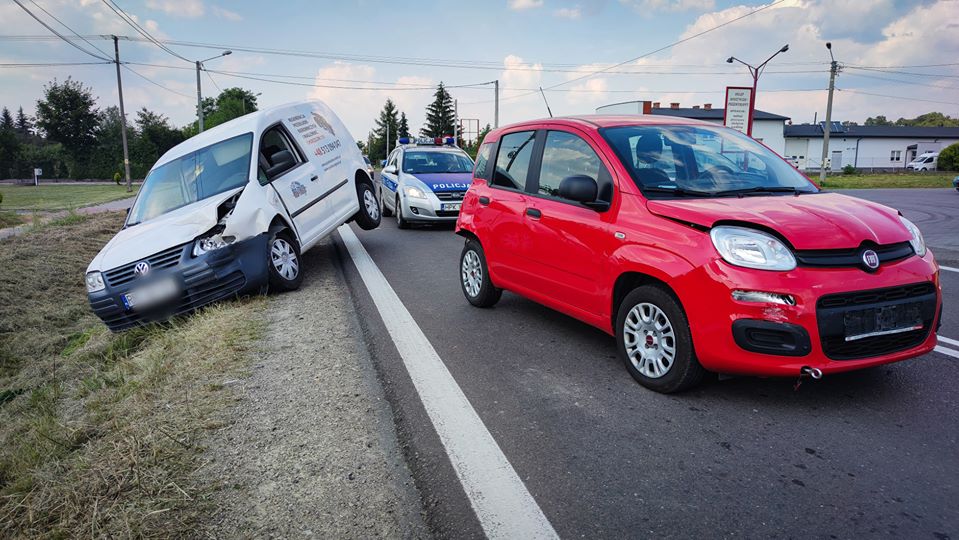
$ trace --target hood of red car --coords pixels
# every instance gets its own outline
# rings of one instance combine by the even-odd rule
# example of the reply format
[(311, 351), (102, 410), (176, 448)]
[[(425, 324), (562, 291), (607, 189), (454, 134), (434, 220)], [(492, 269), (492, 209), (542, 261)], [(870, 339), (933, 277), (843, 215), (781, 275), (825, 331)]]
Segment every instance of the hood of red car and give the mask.
[(652, 213), (665, 217), (709, 227), (721, 222), (738, 222), (742, 224), (754, 224), (777, 231), (789, 241), (796, 250), (844, 249), (855, 248), (867, 240), (881, 245), (908, 241), (912, 237), (900, 221), (896, 211), (883, 205), (835, 193), (812, 194), (779, 196), (736, 197), (707, 199), (649, 200), (647, 206)]

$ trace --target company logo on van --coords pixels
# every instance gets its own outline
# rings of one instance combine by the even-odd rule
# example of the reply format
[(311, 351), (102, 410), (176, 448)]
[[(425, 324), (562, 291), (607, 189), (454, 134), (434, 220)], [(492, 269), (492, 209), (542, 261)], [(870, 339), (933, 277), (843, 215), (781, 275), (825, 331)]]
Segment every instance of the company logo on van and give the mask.
[(313, 119), (316, 124), (321, 128), (327, 131), (335, 136), (335, 132), (331, 124), (323, 117), (316, 112), (312, 112)]
[(297, 198), (301, 196), (306, 194), (307, 191), (304, 185), (297, 181), (295, 181), (290, 184), (291, 191), (294, 197)]

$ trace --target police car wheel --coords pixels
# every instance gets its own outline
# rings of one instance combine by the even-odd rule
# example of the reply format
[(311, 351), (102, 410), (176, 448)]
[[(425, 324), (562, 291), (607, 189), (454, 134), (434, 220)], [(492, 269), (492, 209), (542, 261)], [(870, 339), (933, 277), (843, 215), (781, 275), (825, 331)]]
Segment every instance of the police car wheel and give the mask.
[(408, 229), (410, 226), (410, 222), (403, 217), (403, 214), (399, 196), (397, 195), (394, 206), (398, 229)]
[(484, 252), (480, 243), (474, 239), (468, 239), (464, 247), (460, 261), (460, 278), (461, 287), (468, 301), (474, 306), (484, 308), (492, 307), (499, 301), (502, 295), (502, 289), (496, 288), (490, 280)]
[(269, 289), (273, 291), (290, 291), (299, 288), (302, 281), (300, 250), (296, 242), (288, 232), (282, 231), (271, 234), (267, 247), (267, 251), (269, 279)]
[(388, 208), (385, 199), (382, 189), (380, 189), (380, 195), (381, 215), (384, 217), (393, 217), (393, 211)]
[(364, 230), (372, 230), (379, 226), (381, 218), (380, 207), (372, 187), (367, 182), (359, 182), (356, 187), (359, 205), (359, 209), (354, 217), (355, 222)]

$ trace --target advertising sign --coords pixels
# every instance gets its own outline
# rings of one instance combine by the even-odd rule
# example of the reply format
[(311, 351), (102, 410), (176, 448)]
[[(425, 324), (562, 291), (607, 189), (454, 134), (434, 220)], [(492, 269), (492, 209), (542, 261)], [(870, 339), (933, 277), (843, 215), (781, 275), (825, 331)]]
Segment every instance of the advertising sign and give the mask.
[(727, 87), (724, 116), (724, 126), (740, 131), (746, 134), (751, 134), (751, 113), (752, 89), (749, 87)]

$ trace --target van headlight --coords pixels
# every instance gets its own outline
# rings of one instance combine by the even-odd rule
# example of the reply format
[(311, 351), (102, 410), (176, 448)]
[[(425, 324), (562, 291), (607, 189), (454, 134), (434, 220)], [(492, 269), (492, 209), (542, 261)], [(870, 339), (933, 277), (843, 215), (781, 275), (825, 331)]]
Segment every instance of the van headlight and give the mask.
[(105, 284), (101, 272), (97, 271), (86, 273), (85, 280), (88, 293), (92, 293), (100, 291), (105, 288)]
[(214, 235), (197, 239), (194, 245), (193, 252), (193, 256), (196, 257), (215, 250), (225, 247), (231, 243), (234, 237), (224, 237), (219, 234)]
[(730, 226), (717, 226), (710, 231), (710, 237), (715, 248), (725, 261), (736, 266), (765, 270), (788, 271), (796, 268), (796, 260), (789, 248), (774, 236), (757, 230), (742, 227)]
[(913, 249), (918, 256), (923, 257), (927, 251), (924, 239), (918, 227), (913, 223), (907, 219), (899, 215), (899, 219), (910, 233), (912, 237), (910, 243)]

